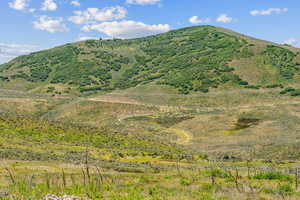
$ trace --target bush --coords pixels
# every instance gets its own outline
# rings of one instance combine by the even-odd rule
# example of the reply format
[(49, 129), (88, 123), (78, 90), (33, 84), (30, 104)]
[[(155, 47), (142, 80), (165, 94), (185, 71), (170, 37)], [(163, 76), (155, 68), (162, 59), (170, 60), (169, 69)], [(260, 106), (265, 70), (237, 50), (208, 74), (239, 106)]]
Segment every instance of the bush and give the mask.
[(275, 84), (271, 85), (267, 85), (266, 88), (283, 88), (283, 85), (281, 84)]
[(48, 87), (46, 92), (49, 93), (51, 93), (55, 91), (55, 87)]
[(193, 183), (189, 180), (185, 178), (183, 178), (180, 180), (180, 184), (184, 186), (188, 186), (192, 184)]
[(245, 88), (252, 89), (260, 89), (261, 86), (257, 85), (247, 85), (249, 86), (245, 86)]
[(7, 81), (8, 83), (9, 79), (8, 77), (0, 76), (0, 81)]
[(226, 172), (223, 171), (219, 169), (213, 169), (211, 170), (205, 171), (205, 175), (208, 176), (212, 176), (222, 178), (230, 178), (230, 175)]
[(263, 54), (265, 58), (265, 64), (270, 64), (274, 66), (275, 67), (279, 68), (281, 76), (286, 79), (290, 79), (294, 77), (294, 75), (297, 70), (296, 64), (294, 61), (294, 59), (296, 55), (291, 51), (287, 49), (280, 47), (272, 45), (268, 45), (263, 53)]
[(262, 179), (269, 180), (274, 180), (285, 181), (292, 182), (293, 180), (294, 179), (290, 176), (285, 174), (283, 174), (279, 172), (268, 172), (266, 173), (260, 173), (254, 176), (253, 178), (255, 179), (262, 180)]
[(300, 96), (300, 89), (298, 89), (296, 90), (291, 92), (291, 96)]
[(295, 91), (295, 89), (290, 87), (288, 88), (286, 88), (279, 93), (282, 94), (287, 94), (287, 93)]
[(284, 185), (279, 185), (277, 189), (280, 194), (285, 195), (291, 195), (294, 191), (293, 187), (289, 184), (282, 184)]

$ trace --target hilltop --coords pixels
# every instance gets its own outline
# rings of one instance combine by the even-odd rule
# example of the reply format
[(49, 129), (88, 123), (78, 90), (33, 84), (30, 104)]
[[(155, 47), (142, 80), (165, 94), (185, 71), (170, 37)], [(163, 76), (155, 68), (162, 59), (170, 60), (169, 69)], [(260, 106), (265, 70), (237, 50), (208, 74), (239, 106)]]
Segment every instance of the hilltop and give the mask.
[(210, 91), (241, 88), (255, 89), (284, 87), (298, 85), (300, 59), (299, 50), (285, 45), (279, 45), (255, 39), (224, 29), (211, 26), (195, 26), (148, 37), (128, 40), (115, 39), (111, 40), (90, 40), (69, 44), (19, 57), (7, 63), (0, 66), (0, 84), (7, 88), (15, 88), (30, 91), (54, 94), (69, 93), (77, 94), (89, 92), (108, 91), (131, 88), (141, 85), (153, 84), (168, 87), (170, 91), (181, 94), (206, 93)]

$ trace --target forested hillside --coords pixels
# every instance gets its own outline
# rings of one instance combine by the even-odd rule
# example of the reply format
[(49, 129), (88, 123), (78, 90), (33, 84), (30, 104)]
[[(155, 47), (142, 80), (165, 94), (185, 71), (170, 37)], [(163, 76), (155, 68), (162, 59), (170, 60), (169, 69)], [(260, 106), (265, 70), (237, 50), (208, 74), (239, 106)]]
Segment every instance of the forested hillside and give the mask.
[[(13, 87), (15, 83), (23, 82), (30, 85), (29, 89), (39, 88), (43, 92), (52, 93), (56, 91), (56, 84), (63, 88), (62, 93), (77, 92), (106, 91), (129, 88), (142, 84), (153, 82), (160, 85), (167, 85), (177, 89), (179, 93), (186, 94), (197, 92), (208, 92), (213, 89), (225, 86), (247, 88), (251, 89), (285, 87), (299, 78), (299, 57), (296, 49), (286, 46), (280, 46), (239, 35), (229, 31), (210, 26), (198, 26), (172, 31), (162, 34), (139, 39), (123, 40), (118, 39), (110, 40), (91, 40), (69, 44), (51, 49), (19, 57), (6, 64), (0, 66), (0, 81), (2, 85)], [(253, 74), (257, 71), (265, 76), (253, 79), (248, 72), (250, 67)]]

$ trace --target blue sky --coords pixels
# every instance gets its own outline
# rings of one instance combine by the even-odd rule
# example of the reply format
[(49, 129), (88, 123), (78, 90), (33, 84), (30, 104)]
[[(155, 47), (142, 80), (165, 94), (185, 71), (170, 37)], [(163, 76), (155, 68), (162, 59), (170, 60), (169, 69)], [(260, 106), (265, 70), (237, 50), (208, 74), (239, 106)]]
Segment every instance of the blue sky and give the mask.
[(17, 56), (31, 52), (71, 42), (93, 38), (129, 38), (140, 37), (164, 32), (174, 29), (190, 26), (208, 24), (228, 28), (241, 33), (258, 38), (279, 43), (287, 43), (295, 46), (299, 46), (300, 40), (300, 31), (299, 27), (300, 13), (300, 4), (299, 0), (182, 0), (0, 0), (0, 7), (1, 28), (0, 41), (0, 63), (4, 63)]

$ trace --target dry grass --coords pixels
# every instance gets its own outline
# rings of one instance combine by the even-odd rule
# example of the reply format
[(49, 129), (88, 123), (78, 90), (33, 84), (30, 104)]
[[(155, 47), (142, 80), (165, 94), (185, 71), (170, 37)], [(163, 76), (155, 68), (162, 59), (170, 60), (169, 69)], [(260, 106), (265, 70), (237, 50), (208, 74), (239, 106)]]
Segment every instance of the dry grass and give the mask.
[[(261, 153), (257, 153), (257, 157), (269, 157), (271, 149), (275, 158), (283, 158), (287, 156), (293, 160), (300, 153), (294, 146), (300, 143), (298, 133), (300, 118), (299, 110), (300, 99), (286, 96), (280, 96), (277, 90), (262, 89), (256, 90), (239, 89), (228, 91), (215, 91), (205, 94), (180, 95), (172, 92), (162, 93), (168, 89), (163, 87), (155, 93), (151, 93), (153, 88), (145, 86), (121, 91), (115, 91), (109, 94), (69, 99), (59, 99), (48, 97), (37, 97), (29, 96), (21, 97), (23, 93), (9, 92), (1, 97), (0, 110), (8, 109), (17, 110), (26, 113), (44, 113), (39, 115), (46, 119), (63, 121), (103, 128), (119, 133), (127, 135), (151, 138), (152, 137), (164, 141), (170, 141), (187, 147), (199, 153), (204, 152), (216, 156), (223, 154), (232, 154), (243, 157), (249, 145), (254, 147)], [(166, 127), (154, 120), (159, 117), (164, 119), (165, 115), (175, 119), (177, 115), (189, 115), (193, 117), (176, 124)], [(259, 123), (240, 130), (235, 130), (236, 122), (243, 116), (259, 119)]]
[[(259, 169), (254, 172), (251, 167), (248, 175), (246, 167), (237, 167), (246, 163), (209, 163), (204, 161), (192, 164), (184, 163), (172, 164), (168, 171), (157, 173), (121, 173), (94, 166), (89, 166), (89, 178), (82, 174), (85, 169), (85, 165), (67, 165), (59, 163), (25, 162), (5, 161), (0, 164), (1, 181), (0, 186), (1, 189), (7, 189), (18, 198), (23, 199), (29, 198), (34, 200), (38, 199), (48, 193), (60, 195), (67, 194), (94, 199), (130, 200), (145, 199), (189, 200), (194, 199), (204, 200), (217, 199), (225, 199), (232, 200), (239, 199), (243, 200), (256, 199), (277, 200), (284, 199), (295, 200), (299, 198), (299, 191), (295, 187), (295, 183), (291, 175), (280, 174), (277, 180), (259, 179), (255, 178), (255, 173), (259, 173)], [(269, 173), (272, 171), (266, 171), (260, 173)], [(231, 165), (231, 169), (226, 167)], [(11, 183), (13, 178), (15, 183)], [(289, 179), (284, 180), (285, 176)], [(251, 166), (255, 163), (250, 163)]]

